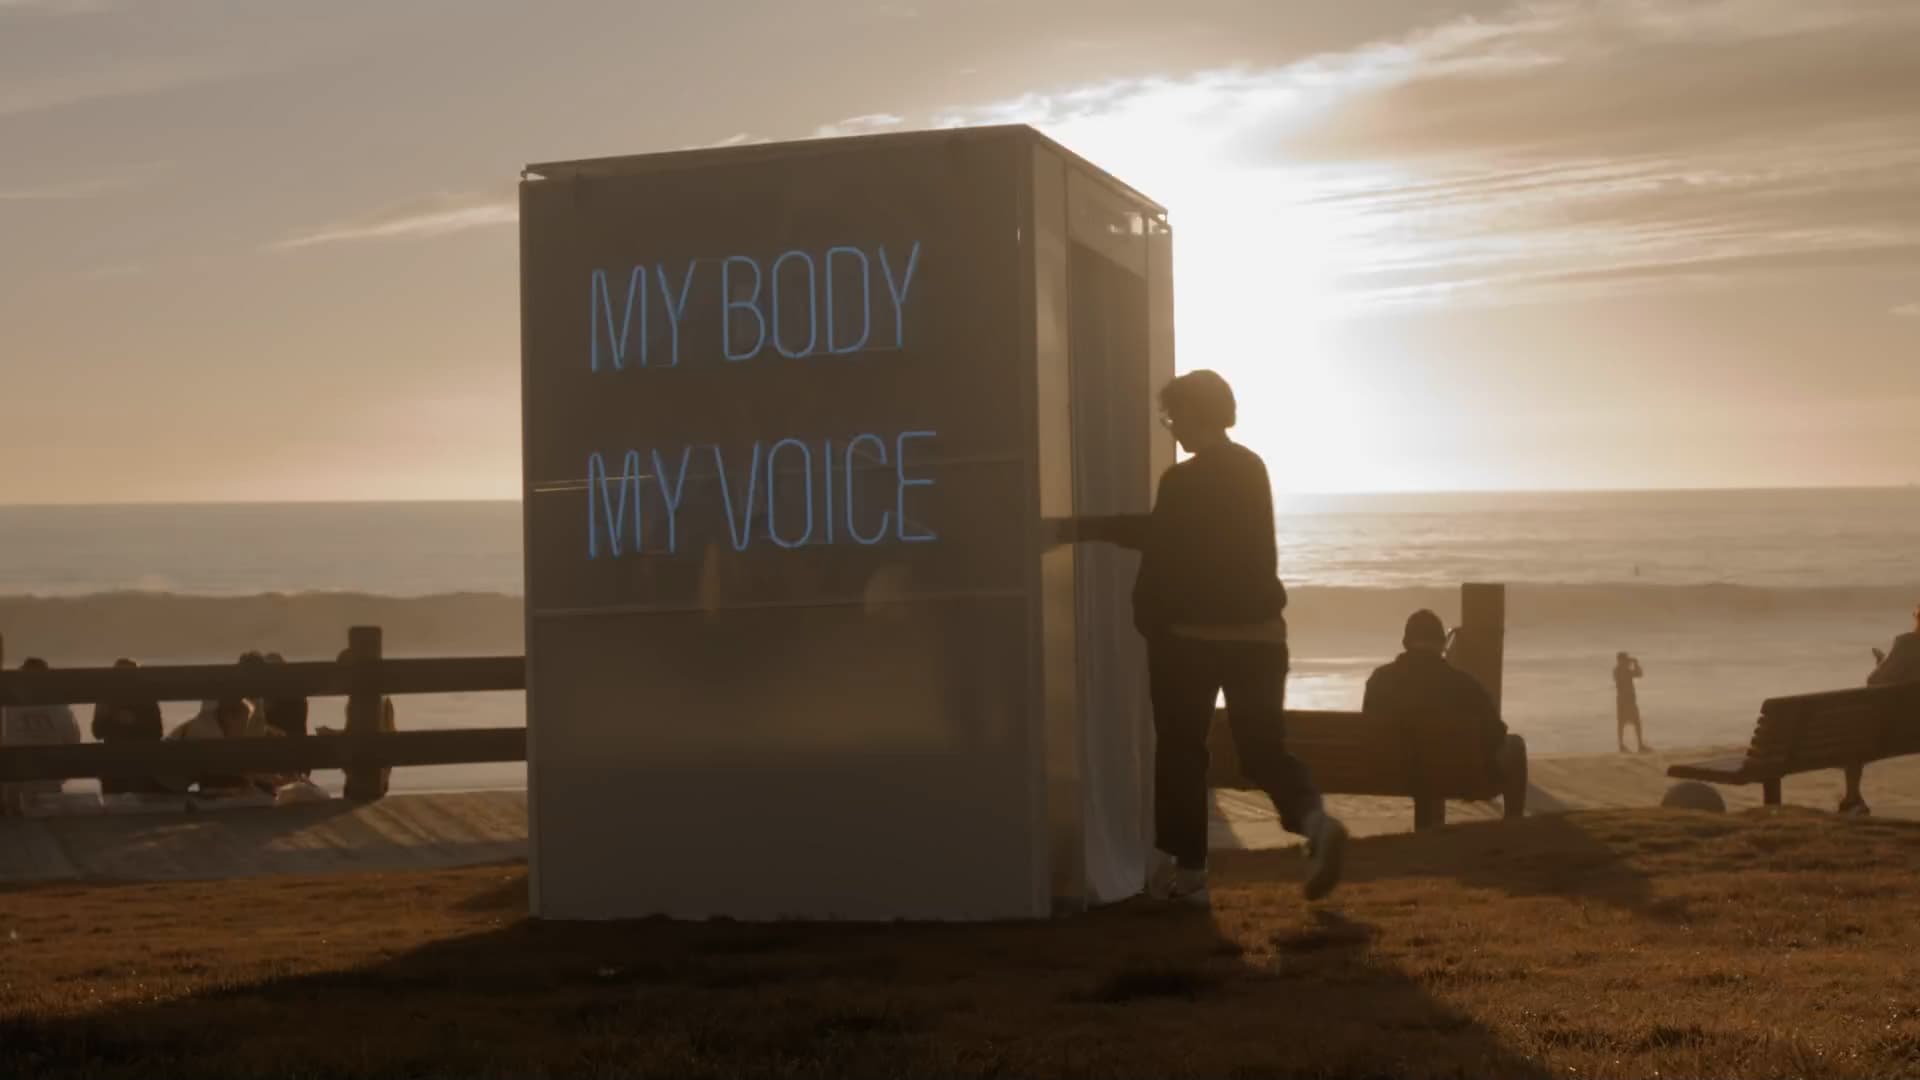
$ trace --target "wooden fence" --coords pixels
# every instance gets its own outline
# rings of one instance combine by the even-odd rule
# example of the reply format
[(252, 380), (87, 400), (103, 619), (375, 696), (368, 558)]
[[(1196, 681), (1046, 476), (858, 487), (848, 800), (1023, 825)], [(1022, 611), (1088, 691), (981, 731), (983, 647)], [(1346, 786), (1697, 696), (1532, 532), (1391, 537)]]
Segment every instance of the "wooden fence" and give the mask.
[(351, 628), (345, 661), (0, 671), (0, 706), (341, 697), (348, 698), (345, 733), (294, 738), (247, 738), (0, 747), (0, 781), (276, 773), (338, 768), (347, 773), (347, 797), (372, 800), (385, 792), (381, 771), (392, 767), (525, 761), (525, 727), (380, 732), (382, 701), (391, 695), (525, 690), (526, 670), (523, 656), (413, 659), (384, 659), (380, 627)]
[[(380, 733), (381, 699), (398, 694), (525, 690), (526, 669), (524, 656), (383, 660), (380, 627), (350, 629), (346, 661), (0, 672), (0, 706), (20, 705), (344, 696), (348, 698), (346, 734), (336, 736), (9, 747), (0, 746), (0, 781), (270, 773), (336, 768), (346, 771), (348, 798), (376, 798), (385, 791), (379, 770), (400, 766), (469, 764), (525, 761), (526, 728), (457, 729)], [(1462, 586), (1462, 622), (1449, 649), (1450, 660), (1479, 678), (1499, 702), (1504, 653), (1505, 585), (1469, 584)]]

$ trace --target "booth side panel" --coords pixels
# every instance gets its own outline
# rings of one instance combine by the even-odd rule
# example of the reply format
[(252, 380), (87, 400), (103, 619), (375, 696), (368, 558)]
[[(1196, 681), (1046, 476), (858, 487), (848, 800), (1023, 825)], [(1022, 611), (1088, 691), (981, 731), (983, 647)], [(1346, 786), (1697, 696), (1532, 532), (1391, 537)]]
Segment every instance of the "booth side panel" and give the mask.
[(525, 286), (531, 781), (541, 914), (559, 918), (732, 915), (736, 917), (979, 918), (1045, 914), (1043, 820), (1031, 690), (1032, 458), (1022, 326), (1017, 194), (1030, 171), (1016, 141), (974, 142), (855, 153), (530, 184)]
[[(1044, 718), (1048, 834), (1053, 903), (1056, 910), (1076, 910), (1086, 905), (1085, 798), (1082, 782), (1082, 721), (1077, 692), (1076, 566), (1081, 554), (1073, 544), (1041, 549), (1038, 603), (1040, 705)], [(1034, 365), (1039, 513), (1042, 520), (1070, 518), (1075, 512), (1072, 440), (1073, 432), (1070, 350), (1066, 166), (1061, 156), (1042, 144), (1033, 149), (1031, 200), (1032, 270), (1034, 317)]]

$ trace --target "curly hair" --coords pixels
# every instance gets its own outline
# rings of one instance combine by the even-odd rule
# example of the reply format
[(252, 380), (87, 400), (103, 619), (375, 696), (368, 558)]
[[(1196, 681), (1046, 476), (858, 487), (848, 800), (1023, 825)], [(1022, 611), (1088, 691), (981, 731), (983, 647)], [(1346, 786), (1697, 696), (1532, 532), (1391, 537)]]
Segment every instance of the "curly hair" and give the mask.
[(1209, 427), (1229, 428), (1235, 425), (1237, 418), (1236, 402), (1231, 388), (1221, 376), (1212, 370), (1200, 369), (1175, 378), (1163, 387), (1158, 395), (1161, 408), (1170, 415), (1175, 415)]

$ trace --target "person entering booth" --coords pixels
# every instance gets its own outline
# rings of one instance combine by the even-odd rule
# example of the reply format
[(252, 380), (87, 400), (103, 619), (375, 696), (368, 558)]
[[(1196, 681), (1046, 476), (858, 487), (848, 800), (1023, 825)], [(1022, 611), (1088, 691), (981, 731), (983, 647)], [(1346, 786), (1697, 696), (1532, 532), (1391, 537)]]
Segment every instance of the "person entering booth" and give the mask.
[(1149, 886), (1157, 897), (1205, 906), (1209, 902), (1206, 873), (1208, 797), (1206, 737), (1218, 697), (1224, 692), (1229, 722), (1244, 770), (1272, 800), (1285, 829), (1306, 839), (1310, 866), (1303, 889), (1310, 900), (1324, 897), (1339, 881), (1347, 834), (1341, 822), (1327, 814), (1304, 765), (1285, 749), (1283, 708), (1289, 659), (1284, 614), (1287, 594), (1277, 572), (1277, 548), (1271, 486), (1263, 460), (1226, 434), (1238, 418), (1231, 386), (1215, 372), (1200, 369), (1173, 380), (1160, 390), (1161, 421), (1191, 456), (1163, 473), (1150, 514), (1075, 517), (1059, 522), (1055, 539), (1061, 542), (1107, 542), (1142, 552), (1132, 598), (1134, 624), (1147, 644), (1149, 687), (1155, 730), (1155, 844), (1172, 862)]

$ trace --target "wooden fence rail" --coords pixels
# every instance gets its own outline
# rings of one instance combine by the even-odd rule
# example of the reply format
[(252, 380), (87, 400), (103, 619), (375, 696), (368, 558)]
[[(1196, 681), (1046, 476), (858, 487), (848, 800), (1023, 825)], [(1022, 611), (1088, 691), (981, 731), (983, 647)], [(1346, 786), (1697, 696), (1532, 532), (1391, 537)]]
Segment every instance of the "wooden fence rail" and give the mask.
[(295, 738), (247, 738), (0, 747), (0, 781), (286, 773), (333, 768), (345, 770), (347, 797), (370, 800), (385, 793), (384, 769), (402, 766), (470, 764), (525, 761), (525, 727), (381, 732), (382, 700), (391, 695), (525, 690), (526, 670), (524, 656), (408, 659), (383, 659), (380, 627), (352, 627), (347, 655), (341, 661), (0, 671), (0, 707), (346, 696), (346, 733)]
[(465, 658), (382, 659), (358, 668), (332, 661), (127, 668), (83, 668), (0, 672), (0, 706), (73, 705), (147, 701), (168, 702), (243, 698), (348, 697), (362, 677), (381, 696), (434, 693), (524, 690), (526, 681), (523, 656)]

